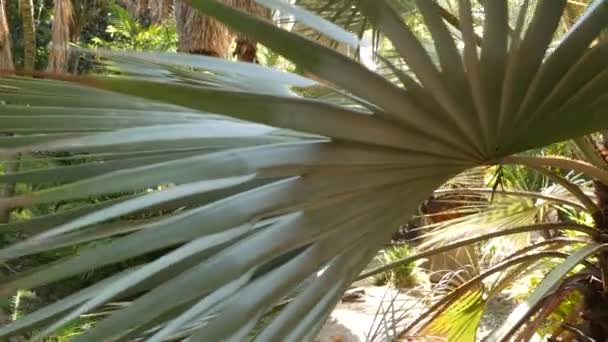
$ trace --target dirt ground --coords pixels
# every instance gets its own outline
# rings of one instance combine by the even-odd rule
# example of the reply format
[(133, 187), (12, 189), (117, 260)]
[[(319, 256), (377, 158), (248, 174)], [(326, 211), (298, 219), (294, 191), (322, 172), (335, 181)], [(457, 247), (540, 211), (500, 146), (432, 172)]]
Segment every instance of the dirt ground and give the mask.
[(391, 296), (395, 296), (400, 303), (408, 302), (414, 304), (418, 299), (399, 292), (396, 290), (385, 287), (379, 287), (371, 286), (362, 288), (365, 292), (361, 302), (343, 302), (339, 303), (332, 313), (330, 318), (322, 329), (316, 342), (361, 342), (366, 341), (366, 337), (370, 332), (371, 328), (378, 326), (379, 321), (373, 322), (379, 307), (386, 307)]

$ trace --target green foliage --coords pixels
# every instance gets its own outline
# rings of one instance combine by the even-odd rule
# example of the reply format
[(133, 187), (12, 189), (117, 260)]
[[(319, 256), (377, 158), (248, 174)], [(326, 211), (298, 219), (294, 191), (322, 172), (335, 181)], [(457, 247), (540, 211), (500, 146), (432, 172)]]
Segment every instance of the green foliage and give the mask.
[[(490, 187), (495, 187), (500, 190), (503, 189), (517, 189), (527, 191), (540, 191), (547, 185), (546, 180), (543, 176), (532, 170), (521, 165), (505, 165), (503, 166), (494, 166), (490, 168), (486, 174), (486, 184)], [(500, 172), (500, 178), (497, 178), (497, 173)]]
[(282, 57), (277, 53), (266, 47), (262, 45), (258, 45), (258, 49), (257, 56), (260, 64), (271, 67), (290, 72), (296, 72), (296, 65), (292, 63), (286, 59)]
[(177, 45), (177, 35), (175, 19), (171, 18), (161, 23), (147, 26), (142, 23), (139, 19), (134, 18), (122, 7), (114, 3), (110, 3), (109, 23), (105, 30), (109, 38), (95, 37), (91, 38), (89, 46), (95, 48), (105, 48), (117, 50), (131, 50), (142, 51), (146, 50), (159, 51), (176, 51)]
[(559, 305), (545, 320), (537, 332), (539, 336), (544, 337), (550, 336), (552, 334), (557, 330), (561, 328), (564, 322), (572, 323), (574, 322), (568, 322), (568, 318), (572, 317), (572, 313), (577, 314), (577, 309), (581, 307), (579, 306), (584, 299), (580, 292), (576, 291), (570, 291), (563, 299)]
[(432, 322), (424, 331), (427, 335), (444, 337), (449, 341), (476, 342), (477, 329), (484, 312), (486, 302), (483, 297), (483, 291), (474, 290), (460, 296), (456, 302), (451, 304), (447, 309), (436, 318)]
[[(416, 267), (416, 263), (412, 262), (407, 264), (396, 267), (388, 272), (380, 274), (375, 277), (375, 284), (379, 285), (383, 285), (390, 282), (391, 285), (397, 288), (410, 288), (416, 286), (419, 280), (417, 273), (420, 272)], [(379, 256), (377, 257), (380, 263), (385, 265), (407, 257), (412, 254), (411, 249), (406, 245), (397, 245), (381, 251)]]
[[(71, 34), (72, 43), (88, 42), (93, 37), (103, 37), (100, 39), (109, 39), (110, 37), (105, 34), (109, 9), (107, 0), (73, 0), (72, 4), (74, 8), (74, 22)], [(42, 70), (46, 68), (48, 60), (48, 48), (52, 38), (52, 23), (54, 4), (53, 0), (34, 0), (34, 14), (37, 52), (35, 65), (37, 69)], [(18, 8), (18, 1), (6, 1), (9, 28), (11, 35), (11, 45), (14, 61), (16, 66), (22, 66), (23, 62), (23, 43), (22, 24)], [(73, 60), (70, 70), (77, 66)]]
[(55, 342), (68, 342), (72, 340), (76, 336), (81, 334), (92, 327), (95, 321), (94, 319), (88, 318), (83, 317), (75, 320), (69, 324), (64, 327), (56, 333), (50, 336), (48, 340)]
[[(48, 46), (51, 40), (51, 18), (53, 7), (53, 0), (33, 0), (35, 29), (37, 52), (35, 64), (36, 68), (43, 69), (47, 66), (48, 52)], [(16, 67), (23, 66), (23, 41), (22, 22), (19, 13), (19, 1), (8, 1), (4, 3), (7, 7), (7, 12), (9, 28), (11, 35), (11, 45), (14, 62)]]
[(19, 290), (13, 297), (11, 303), (11, 320), (16, 320), (25, 314), (22, 311), (22, 304), (21, 304), (24, 299), (30, 298), (34, 296), (34, 293), (30, 291), (26, 290)]
[[(544, 165), (550, 170), (540, 173), (529, 165), (508, 165), (487, 169), (486, 184), (491, 187), (499, 169), (502, 179), (499, 187), (485, 191), (476, 185), (472, 187), (448, 188), (454, 196), (470, 196), (477, 193), (480, 197), (492, 195), (494, 200), (486, 202), (486, 208), (475, 201), (463, 200), (460, 207), (450, 211), (467, 213), (463, 208), (477, 208), (465, 216), (439, 223), (423, 236), (425, 249), (432, 250), (454, 242), (466, 240), (470, 236), (487, 236), (486, 241), (480, 241), (484, 255), (489, 257), (481, 266), (480, 274), (526, 251), (528, 255), (536, 250), (548, 251), (570, 255), (589, 247), (589, 231), (594, 230), (594, 217), (589, 213), (594, 211), (595, 205), (587, 198), (592, 192), (589, 181), (589, 175), (600, 171), (592, 167), (584, 172), (574, 161), (567, 162), (573, 171), (568, 172), (568, 167), (556, 167), (563, 159), (552, 159), (556, 164), (548, 163)], [(523, 301), (546, 288), (541, 286), (550, 270), (558, 268), (562, 265), (562, 259), (541, 258), (530, 268), (523, 268), (509, 276), (510, 269), (497, 274), (498, 279), (485, 283), (493, 288), (487, 294), (486, 301), (506, 290), (516, 301)], [(557, 309), (546, 313), (546, 322), (534, 322), (534, 316), (526, 317), (532, 325), (537, 324), (540, 335), (546, 335), (560, 328), (566, 315), (571, 314), (573, 306), (581, 303), (581, 295), (574, 293), (561, 298), (556, 297), (551, 300), (557, 301)], [(462, 327), (450, 332), (448, 322), (475, 322), (472, 311), (451, 309), (430, 321), (431, 332), (447, 334), (468, 331), (473, 334), (475, 329)], [(537, 235), (523, 234), (510, 234), (503, 237), (491, 236), (498, 231), (506, 229), (516, 229), (536, 226), (541, 227), (545, 222), (554, 222), (559, 231), (539, 231)], [(567, 277), (574, 277), (589, 269), (582, 265), (575, 265), (561, 281), (568, 282)], [(561, 144), (554, 151), (568, 155), (564, 147), (568, 144)], [(585, 231), (569, 230), (568, 225), (585, 227)], [(538, 244), (538, 248), (531, 248), (530, 244)], [(483, 309), (472, 306), (473, 311)], [(543, 157), (538, 157), (538, 161), (544, 161)], [(580, 317), (573, 320), (580, 323)], [(471, 340), (472, 334), (464, 340)], [(555, 244), (550, 243), (555, 238)]]

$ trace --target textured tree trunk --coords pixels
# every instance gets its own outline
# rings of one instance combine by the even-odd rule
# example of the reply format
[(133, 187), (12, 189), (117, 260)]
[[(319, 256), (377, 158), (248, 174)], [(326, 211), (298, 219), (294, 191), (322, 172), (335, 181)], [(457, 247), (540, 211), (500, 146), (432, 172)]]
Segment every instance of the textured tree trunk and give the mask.
[(57, 73), (66, 72), (68, 67), (68, 59), (70, 32), (70, 28), (72, 24), (73, 14), (73, 9), (71, 0), (55, 0), (53, 24), (52, 25), (52, 38), (51, 47), (49, 53), (49, 59), (47, 71)]
[[(248, 37), (246, 34), (238, 33), (236, 39), (236, 46), (233, 54), (239, 61), (250, 62), (252, 63), (257, 62), (257, 41)], [(264, 19), (270, 20), (272, 16), (272, 10), (258, 4), (253, 0), (233, 0), (233, 6), (244, 11)]]
[(149, 0), (137, 0), (136, 3), (134, 16), (137, 18), (143, 18), (147, 16), (148, 15), (149, 5)]
[[(185, 2), (181, 0), (176, 0), (175, 9), (179, 39), (179, 51), (189, 53), (205, 55), (223, 58), (229, 57), (232, 40), (236, 37), (236, 47), (232, 53), (238, 60), (248, 62), (256, 62), (257, 42), (243, 34), (231, 32), (227, 27), (213, 19), (206, 16), (193, 9)], [(253, 0), (223, 0), (227, 4), (249, 13), (265, 19), (270, 19), (272, 15), (272, 11), (258, 4)], [(152, 0), (155, 1), (164, 1), (162, 0)]]
[(166, 19), (170, 16), (171, 12), (171, 8), (172, 0), (149, 0), (149, 15), (151, 23), (159, 23)]
[(7, 20), (6, 9), (4, 0), (0, 0), (0, 69), (5, 71), (14, 69), (12, 57), (11, 47), (10, 40), (10, 33)]
[[(178, 37), (179, 38), (178, 49), (180, 52), (205, 55), (223, 58), (228, 57), (233, 35), (227, 27), (215, 20), (202, 14), (188, 5), (186, 1), (180, 0), (176, 0), (175, 9)], [(230, 1), (225, 2), (230, 3)]]
[(24, 69), (27, 71), (33, 71), (35, 67), (36, 48), (35, 31), (34, 17), (33, 4), (33, 0), (20, 0), (20, 13), (22, 22), (24, 53)]
[(150, 0), (121, 0), (120, 2), (125, 8), (133, 18), (140, 19), (146, 19), (148, 15)]
[(135, 17), (136, 17), (136, 15), (138, 4), (138, 0), (123, 0), (118, 3), (121, 3), (129, 13), (130, 14)]

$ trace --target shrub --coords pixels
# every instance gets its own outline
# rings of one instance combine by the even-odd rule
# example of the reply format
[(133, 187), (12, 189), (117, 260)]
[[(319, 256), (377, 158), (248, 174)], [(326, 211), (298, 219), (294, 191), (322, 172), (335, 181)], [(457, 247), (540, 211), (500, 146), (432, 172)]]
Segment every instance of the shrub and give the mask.
[[(377, 285), (384, 285), (390, 282), (395, 288), (409, 288), (417, 285), (416, 264), (413, 262), (395, 268), (388, 272), (380, 274), (376, 277), (374, 283)], [(378, 258), (382, 264), (388, 264), (404, 258), (411, 254), (411, 250), (409, 246), (405, 245), (400, 245), (398, 246), (394, 246), (381, 252)]]

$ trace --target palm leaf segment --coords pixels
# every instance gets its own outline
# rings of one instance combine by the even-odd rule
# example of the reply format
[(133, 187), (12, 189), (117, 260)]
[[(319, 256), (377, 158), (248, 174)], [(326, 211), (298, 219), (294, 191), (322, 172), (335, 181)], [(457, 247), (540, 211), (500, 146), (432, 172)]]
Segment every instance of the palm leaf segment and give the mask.
[[(311, 339), (351, 278), (356, 276), (400, 223), (404, 222), (422, 200), (447, 179), (475, 165), (493, 163), (510, 154), (608, 127), (606, 44), (597, 43), (597, 37), (608, 21), (608, 1), (595, 1), (555, 46), (548, 49), (567, 1), (539, 0), (534, 13), (521, 9), (513, 30), (506, 1), (485, 1), (484, 33), (479, 47), (469, 0), (459, 1), (461, 51), (434, 1), (415, 1), (434, 40), (439, 62), (435, 63), (388, 1), (359, 0), (359, 10), (389, 39), (415, 76), (401, 75), (405, 88), (394, 84), (343, 55), (212, 0), (193, 0), (191, 5), (245, 33), (300, 65), (307, 72), (342, 94), (344, 101), (331, 103), (302, 98), (288, 88), (312, 86), (311, 80), (258, 67), (193, 56), (128, 54), (121, 57), (115, 67), (131, 76), (73, 79), (69, 82), (12, 78), (1, 79), (2, 131), (13, 134), (0, 139), (4, 156), (31, 153), (36, 156), (70, 152), (81, 164), (31, 169), (0, 177), (1, 182), (31, 184), (35, 192), (1, 200), (4, 207), (31, 206), (112, 194), (112, 200), (5, 225), (3, 230), (22, 230), (36, 235), (0, 251), (3, 261), (66, 246), (112, 237), (108, 243), (94, 244), (52, 264), (1, 281), (5, 296), (20, 288), (34, 288), (93, 269), (161, 251), (161, 256), (136, 266), (1, 328), (2, 337), (43, 326), (39, 339), (77, 317), (114, 300), (129, 298), (133, 303), (113, 313), (75, 341), (104, 341), (147, 337), (156, 342), (171, 336), (192, 336), (192, 340), (239, 340), (250, 335), (260, 317), (285, 297), (297, 295), (255, 338), (262, 341)], [(111, 221), (121, 216), (154, 212), (146, 219)], [(142, 189), (163, 189), (142, 194)]]

